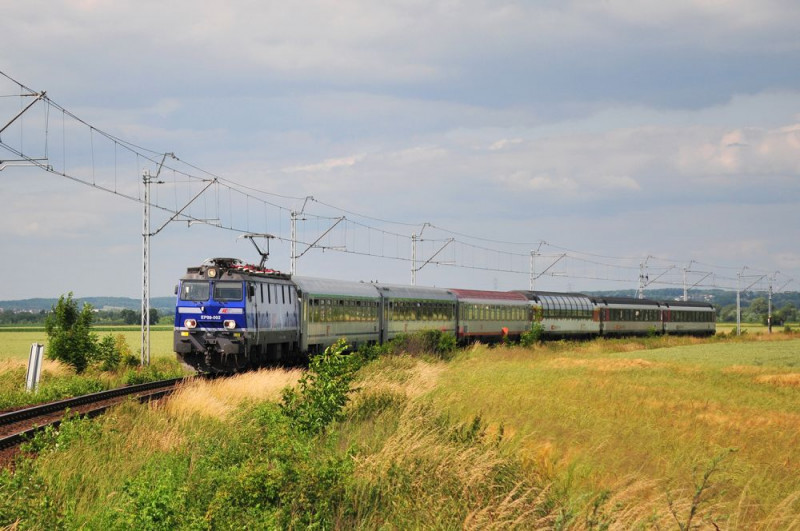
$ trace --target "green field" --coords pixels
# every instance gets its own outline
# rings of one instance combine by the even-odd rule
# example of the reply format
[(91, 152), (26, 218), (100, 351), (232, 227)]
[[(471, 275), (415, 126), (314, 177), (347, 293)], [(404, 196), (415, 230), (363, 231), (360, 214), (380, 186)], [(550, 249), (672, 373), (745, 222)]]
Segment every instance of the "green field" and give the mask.
[[(32, 343), (41, 343), (47, 345), (47, 336), (43, 328), (26, 329), (22, 328), (0, 328), (0, 361), (7, 360), (23, 360), (27, 361)], [(151, 359), (162, 357), (175, 357), (172, 349), (173, 327), (160, 326), (151, 328)], [(94, 332), (100, 337), (109, 334), (123, 334), (132, 351), (138, 356), (140, 352), (141, 338), (140, 328), (135, 326), (121, 326), (117, 327), (93, 327)]]

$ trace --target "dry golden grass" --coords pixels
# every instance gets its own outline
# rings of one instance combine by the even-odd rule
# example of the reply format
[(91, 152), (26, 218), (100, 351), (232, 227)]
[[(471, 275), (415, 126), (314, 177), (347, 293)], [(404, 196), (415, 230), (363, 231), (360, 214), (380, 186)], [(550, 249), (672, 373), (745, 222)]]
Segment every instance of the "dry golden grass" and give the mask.
[(786, 374), (774, 374), (757, 376), (755, 379), (757, 382), (780, 386), (796, 387), (800, 387), (800, 373), (788, 373)]
[(185, 385), (170, 397), (165, 406), (167, 412), (176, 417), (189, 417), (193, 415), (207, 416), (224, 419), (244, 402), (257, 401), (278, 400), (282, 389), (296, 384), (302, 373), (299, 369), (290, 370), (276, 369), (245, 373), (228, 378), (212, 380), (196, 379)]
[(562, 358), (555, 358), (546, 364), (552, 368), (565, 369), (578, 367), (581, 368), (586, 368), (602, 372), (612, 372), (624, 370), (647, 369), (659, 367), (665, 365), (656, 362), (640, 359), (610, 359), (606, 358), (590, 359)]
[(724, 369), (721, 372), (728, 374), (738, 374), (748, 376), (754, 376), (754, 381), (759, 383), (784, 387), (800, 387), (800, 373), (796, 373), (764, 374), (770, 369), (760, 367), (735, 365)]
[[(42, 364), (42, 373), (46, 372), (54, 376), (64, 376), (70, 374), (74, 374), (74, 370), (59, 361), (55, 360), (45, 359)], [(21, 359), (12, 359), (14, 358), (0, 360), (0, 373), (21, 368), (27, 368), (28, 361)]]
[(756, 366), (738, 365), (734, 365), (729, 367), (724, 368), (720, 371), (726, 374), (735, 374), (750, 375), (762, 373), (765, 370)]
[(441, 375), (446, 368), (444, 363), (431, 363), (412, 358), (400, 358), (397, 364), (392, 364), (390, 369), (371, 372), (359, 383), (359, 387), (368, 389), (372, 392), (389, 391), (412, 399), (424, 395), (435, 388)]
[(536, 488), (530, 483), (525, 485), (517, 484), (493, 492), (486, 487), (496, 481), (496, 473), (509, 463), (497, 447), (492, 445), (464, 445), (449, 438), (442, 428), (430, 424), (431, 410), (423, 405), (411, 404), (402, 414), (396, 430), (385, 440), (379, 452), (356, 459), (356, 476), (383, 488), (397, 484), (399, 474), (403, 477), (402, 485), (405, 502), (409, 504), (406, 524), (413, 528), (423, 521), (432, 528), (441, 527), (442, 522), (436, 519), (462, 502), (470, 506), (460, 527), (467, 529), (551, 528), (552, 515), (538, 516), (537, 513), (547, 513), (545, 508), (546, 489)]

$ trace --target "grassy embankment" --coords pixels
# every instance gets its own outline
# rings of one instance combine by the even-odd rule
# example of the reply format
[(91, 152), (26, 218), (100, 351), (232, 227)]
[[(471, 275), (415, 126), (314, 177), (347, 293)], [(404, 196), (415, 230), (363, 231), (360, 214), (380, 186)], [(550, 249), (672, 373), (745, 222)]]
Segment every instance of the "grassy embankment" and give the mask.
[(447, 361), (405, 356), (384, 357), (363, 367), (346, 418), (319, 437), (298, 433), (276, 407), (280, 388), (298, 379), (297, 373), (278, 370), (243, 375), (229, 381), (195, 382), (160, 408), (129, 404), (95, 422), (69, 422), (61, 434), (42, 437), (33, 448), (39, 457), (19, 462), (16, 475), (0, 477), (0, 526), (20, 521), (21, 526), (193, 528), (325, 525), (330, 528), (562, 528), (571, 529), (686, 528), (699, 524), (729, 529), (788, 528), (800, 526), (800, 341), (794, 335), (750, 336), (739, 339), (658, 338), (549, 343), (532, 349), (476, 346)]

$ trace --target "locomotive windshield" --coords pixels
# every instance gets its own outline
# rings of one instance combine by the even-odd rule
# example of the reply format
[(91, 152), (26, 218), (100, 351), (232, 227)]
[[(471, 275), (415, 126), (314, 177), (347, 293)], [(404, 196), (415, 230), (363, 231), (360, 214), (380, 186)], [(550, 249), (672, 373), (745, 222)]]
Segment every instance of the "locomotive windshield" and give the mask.
[(210, 283), (207, 281), (182, 281), (181, 300), (188, 301), (206, 301), (209, 299), (210, 289)]
[(243, 297), (243, 287), (242, 282), (228, 281), (217, 281), (214, 286), (214, 299), (218, 301), (240, 301)]

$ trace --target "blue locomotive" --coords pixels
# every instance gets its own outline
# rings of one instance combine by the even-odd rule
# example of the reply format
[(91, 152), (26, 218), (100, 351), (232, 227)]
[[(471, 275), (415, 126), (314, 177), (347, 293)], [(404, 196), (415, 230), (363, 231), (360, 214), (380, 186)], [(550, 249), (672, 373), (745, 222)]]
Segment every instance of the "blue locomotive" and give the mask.
[(200, 267), (190, 267), (178, 286), (175, 318), (174, 349), (181, 360), (200, 371), (231, 371), (244, 369), (280, 360), (289, 355), (298, 352), (298, 323), (299, 304), (295, 286), (288, 276), (275, 271), (244, 264), (237, 259), (215, 258), (204, 261)]
[(508, 292), (404, 286), (291, 276), (266, 268), (245, 264), (234, 258), (214, 258), (188, 269), (176, 289), (177, 299), (175, 317), (174, 350), (182, 361), (201, 372), (229, 372), (277, 363), (286, 363), (305, 355), (321, 351), (344, 336), (353, 348), (363, 344), (381, 344), (399, 335), (430, 329), (453, 334), (460, 343), (479, 340), (489, 342), (504, 338), (517, 339), (535, 323), (540, 323), (545, 338), (643, 335), (655, 333), (710, 335), (715, 333), (716, 312), (711, 304), (627, 298), (592, 297), (583, 294), (524, 291)]

